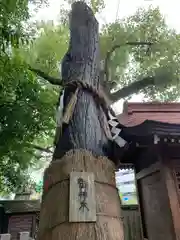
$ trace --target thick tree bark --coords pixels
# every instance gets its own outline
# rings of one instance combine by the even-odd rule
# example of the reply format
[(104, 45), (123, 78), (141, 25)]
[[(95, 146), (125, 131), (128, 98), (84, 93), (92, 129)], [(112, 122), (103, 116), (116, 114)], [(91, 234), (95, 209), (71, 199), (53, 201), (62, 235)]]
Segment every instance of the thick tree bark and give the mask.
[[(70, 18), (70, 31), (71, 35), (69, 49), (62, 62), (62, 78), (63, 84), (76, 80), (82, 81), (94, 86), (94, 87), (99, 88), (99, 44), (98, 23), (93, 14), (92, 10), (88, 6), (81, 2), (75, 3), (72, 8), (72, 12)], [(100, 123), (100, 119), (103, 114), (97, 107), (97, 103), (94, 99), (92, 95), (81, 90), (78, 95), (78, 100), (71, 120), (68, 126), (63, 127), (63, 134), (58, 143), (54, 153), (54, 159), (62, 157), (64, 153), (71, 149), (86, 149), (92, 152), (96, 156), (107, 156), (108, 141), (102, 128)], [(64, 102), (64, 106), (66, 106), (75, 89), (65, 88)]]

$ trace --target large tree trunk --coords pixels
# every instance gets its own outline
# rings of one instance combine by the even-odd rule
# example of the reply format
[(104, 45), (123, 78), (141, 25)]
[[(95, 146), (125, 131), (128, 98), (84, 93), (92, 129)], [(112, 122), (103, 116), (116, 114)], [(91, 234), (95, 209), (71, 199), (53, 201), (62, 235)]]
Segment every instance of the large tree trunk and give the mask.
[[(99, 87), (99, 44), (98, 23), (91, 10), (87, 5), (81, 2), (73, 4), (70, 19), (70, 31), (71, 35), (69, 49), (62, 62), (62, 80), (66, 83), (71, 81), (78, 80), (89, 83), (98, 89)], [(100, 123), (99, 119), (102, 115), (97, 107), (97, 104), (94, 100), (92, 94), (81, 91), (78, 95), (78, 99), (72, 119), (68, 126), (63, 128), (63, 136), (59, 140), (54, 155), (54, 159), (62, 156), (66, 152), (71, 149), (78, 149), (82, 148), (91, 151), (98, 156), (103, 156), (107, 154), (104, 149), (108, 146), (108, 142)], [(64, 105), (66, 106), (71, 96), (71, 90), (75, 89), (66, 88), (65, 93), (65, 100)]]
[[(91, 94), (86, 91), (80, 90), (78, 94), (78, 98), (72, 118), (68, 125), (63, 126), (62, 134), (58, 140), (52, 161), (44, 176), (44, 190), (41, 209), (39, 232), (39, 240), (105, 240), (123, 240), (123, 226), (121, 216), (121, 209), (119, 197), (115, 182), (115, 166), (113, 162), (107, 158), (112, 149), (110, 144), (102, 127), (102, 122), (108, 122), (102, 110)], [(84, 2), (77, 2), (72, 5), (72, 11), (70, 17), (70, 33), (71, 35), (69, 49), (63, 60), (62, 67), (62, 75), (64, 83), (77, 80), (85, 82), (99, 89), (99, 43), (98, 24), (91, 9)], [(95, 178), (96, 208), (97, 221), (92, 223), (68, 223), (69, 201), (69, 176), (72, 171), (81, 172), (90, 172), (94, 174)], [(71, 87), (65, 88), (64, 106), (66, 106), (75, 90)]]

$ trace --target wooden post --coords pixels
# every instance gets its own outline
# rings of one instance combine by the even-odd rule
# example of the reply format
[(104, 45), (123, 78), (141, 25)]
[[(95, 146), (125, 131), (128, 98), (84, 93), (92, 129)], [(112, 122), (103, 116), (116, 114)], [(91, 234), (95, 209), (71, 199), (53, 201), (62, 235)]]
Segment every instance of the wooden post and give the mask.
[[(90, 92), (80, 89), (78, 93), (77, 101), (69, 124), (63, 125), (62, 134), (58, 140), (51, 164), (46, 170), (44, 176), (44, 189), (41, 207), (38, 238), (40, 240), (102, 240), (106, 239), (117, 240), (124, 240), (121, 212), (120, 200), (115, 180), (115, 164), (108, 157), (112, 150), (102, 125), (107, 123), (106, 117), (98, 102)], [(68, 51), (64, 57), (62, 64), (62, 78), (64, 83), (68, 83), (72, 81), (79, 81), (87, 83), (98, 90), (99, 86), (99, 42), (98, 23), (91, 9), (85, 3), (80, 1), (73, 4), (70, 16), (70, 42)], [(65, 109), (76, 89), (69, 86), (65, 88), (64, 101), (64, 105)], [(77, 172), (79, 177), (81, 172), (81, 179), (83, 187), (74, 186), (74, 193), (72, 189), (72, 178), (77, 179)], [(85, 209), (86, 213), (80, 215), (77, 211), (82, 210), (77, 208), (78, 203), (88, 207), (89, 211)], [(72, 213), (72, 200), (73, 198), (76, 210)]]

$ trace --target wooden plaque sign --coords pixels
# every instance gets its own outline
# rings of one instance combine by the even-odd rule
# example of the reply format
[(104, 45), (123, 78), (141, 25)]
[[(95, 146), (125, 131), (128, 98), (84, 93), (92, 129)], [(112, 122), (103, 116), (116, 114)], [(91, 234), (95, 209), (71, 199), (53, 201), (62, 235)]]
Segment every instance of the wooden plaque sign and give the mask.
[(96, 222), (96, 209), (95, 192), (94, 179), (94, 175), (93, 173), (83, 172), (71, 172), (70, 175), (70, 189), (69, 210), (69, 222)]

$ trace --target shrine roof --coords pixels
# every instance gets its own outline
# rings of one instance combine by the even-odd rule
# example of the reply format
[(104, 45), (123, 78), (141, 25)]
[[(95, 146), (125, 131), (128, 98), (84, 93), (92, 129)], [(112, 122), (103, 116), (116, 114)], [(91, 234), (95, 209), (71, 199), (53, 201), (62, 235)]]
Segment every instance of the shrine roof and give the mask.
[(35, 212), (39, 212), (40, 210), (40, 201), (38, 200), (0, 200), (0, 205), (4, 207), (6, 213), (10, 213), (8, 214), (15, 213), (22, 213)]
[(180, 137), (180, 124), (175, 124), (167, 123), (156, 121), (151, 120), (147, 120), (142, 123), (138, 125), (130, 127), (124, 127), (122, 130), (121, 135), (124, 139), (128, 141), (137, 139), (141, 141), (142, 140), (143, 142), (145, 138), (153, 139), (154, 137), (154, 135), (165, 137), (173, 137), (171, 136), (175, 137), (173, 138)]
[(166, 142), (167, 138), (173, 138), (180, 142), (180, 103), (159, 103), (155, 102), (147, 103), (127, 103), (127, 101), (124, 105), (123, 113), (118, 116), (119, 122), (123, 125), (122, 130), (120, 135), (127, 141), (130, 142), (130, 141), (144, 143), (148, 144), (153, 141), (154, 143), (154, 136), (156, 135), (165, 139)]
[(135, 126), (140, 124), (147, 120), (151, 120), (165, 123), (176, 124), (180, 124), (180, 103), (162, 103), (156, 102), (140, 103), (134, 102), (130, 103), (126, 102), (125, 101), (123, 109), (123, 113), (118, 116), (120, 123), (124, 125), (129, 127), (131, 126)]

